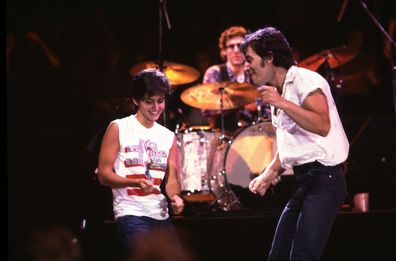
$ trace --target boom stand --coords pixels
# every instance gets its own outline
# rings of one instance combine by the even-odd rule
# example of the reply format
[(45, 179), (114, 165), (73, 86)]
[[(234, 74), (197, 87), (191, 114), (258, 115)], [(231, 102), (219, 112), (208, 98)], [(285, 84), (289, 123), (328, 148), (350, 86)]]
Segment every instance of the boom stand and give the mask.
[[(366, 12), (376, 26), (386, 39), (390, 42), (394, 49), (395, 47), (396, 49), (396, 44), (393, 40), (391, 36), (386, 32), (382, 26), (375, 17), (369, 10), (364, 2), (361, 0), (360, 3), (365, 12)], [(394, 110), (395, 118), (396, 120), (396, 67), (393, 61), (391, 61), (392, 65), (392, 78), (393, 96)]]
[[(169, 18), (166, 7), (166, 0), (159, 0), (159, 56), (158, 61), (159, 69), (162, 73), (164, 68), (163, 65), (164, 60), (163, 51), (163, 25), (162, 23), (163, 17), (163, 13), (166, 19), (167, 25), (168, 30), (171, 30), (171, 26)], [(167, 126), (167, 117), (166, 112), (166, 108), (163, 112), (163, 124), (166, 128)]]

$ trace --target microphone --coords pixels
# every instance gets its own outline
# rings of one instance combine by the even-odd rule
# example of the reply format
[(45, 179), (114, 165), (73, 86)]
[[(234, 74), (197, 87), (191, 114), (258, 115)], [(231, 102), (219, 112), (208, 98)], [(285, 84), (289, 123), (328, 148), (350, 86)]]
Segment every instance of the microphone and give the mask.
[(341, 22), (342, 19), (344, 15), (344, 13), (348, 3), (348, 0), (344, 0), (340, 10), (337, 18), (337, 22)]

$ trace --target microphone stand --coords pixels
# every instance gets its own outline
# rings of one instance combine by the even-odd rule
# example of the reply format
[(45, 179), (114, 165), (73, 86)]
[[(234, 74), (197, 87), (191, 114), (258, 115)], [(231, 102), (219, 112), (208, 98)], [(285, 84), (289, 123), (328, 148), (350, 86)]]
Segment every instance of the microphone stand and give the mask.
[(361, 0), (360, 3), (364, 10), (369, 16), (374, 23), (383, 35), (384, 36), (386, 37), (388, 41), (390, 41), (393, 47), (396, 48), (396, 44), (390, 36), (384, 29), (382, 26), (375, 17), (369, 10), (364, 2)]
[[(382, 34), (391, 44), (393, 47), (394, 48), (396, 49), (396, 44), (390, 36), (384, 29), (382, 26), (375, 17), (369, 10), (366, 5), (362, 0), (360, 0), (360, 3), (365, 12), (367, 13), (370, 18)], [(392, 60), (391, 59), (392, 69), (392, 82), (393, 92), (394, 106), (395, 120), (396, 118), (396, 67)]]
[[(163, 16), (164, 14), (167, 23), (167, 27), (169, 31), (171, 28), (171, 26), (169, 18), (166, 7), (166, 0), (159, 0), (159, 50), (159, 56), (158, 61), (159, 69), (162, 73), (163, 72), (164, 66), (163, 45), (163, 23), (162, 25)], [(166, 110), (164, 110), (163, 113), (163, 124), (166, 128), (167, 126), (167, 119)]]

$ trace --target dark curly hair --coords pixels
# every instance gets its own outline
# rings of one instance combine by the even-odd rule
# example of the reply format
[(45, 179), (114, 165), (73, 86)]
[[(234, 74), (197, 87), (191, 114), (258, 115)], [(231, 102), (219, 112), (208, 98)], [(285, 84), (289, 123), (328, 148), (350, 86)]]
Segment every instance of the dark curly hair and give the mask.
[(242, 52), (246, 55), (247, 48), (250, 46), (254, 52), (258, 54), (261, 58), (272, 57), (274, 65), (288, 69), (293, 65), (297, 64), (292, 56), (292, 51), (290, 46), (286, 38), (282, 32), (273, 27), (265, 27), (260, 29), (255, 32), (250, 34), (245, 37), (245, 41), (242, 43), (241, 48)]

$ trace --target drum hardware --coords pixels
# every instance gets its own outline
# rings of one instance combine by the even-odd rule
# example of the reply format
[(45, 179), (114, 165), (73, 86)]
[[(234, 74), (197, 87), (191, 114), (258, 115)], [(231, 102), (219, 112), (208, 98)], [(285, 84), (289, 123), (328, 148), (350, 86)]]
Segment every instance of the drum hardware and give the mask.
[(225, 169), (223, 165), (219, 166), (217, 164), (223, 161), (224, 157), (222, 152), (224, 152), (226, 147), (227, 147), (232, 143), (230, 139), (226, 137), (225, 139), (221, 137), (225, 135), (221, 135), (218, 139), (215, 149), (211, 158), (211, 164), (209, 169), (208, 167), (208, 173), (210, 176), (210, 188), (217, 199), (211, 204), (210, 208), (213, 212), (213, 210), (219, 210), (224, 211), (239, 210), (246, 209), (239, 200), (230, 186), (227, 179), (227, 175)]
[[(182, 168), (181, 183), (184, 184), (185, 189), (194, 189), (199, 192), (207, 183), (210, 192), (215, 197), (208, 208), (212, 211), (221, 210), (219, 211), (241, 210), (246, 209), (242, 204), (229, 185), (227, 170), (225, 164), (225, 155), (226, 149), (230, 147), (232, 143), (231, 139), (225, 135), (224, 120), (224, 115), (227, 110), (239, 108), (247, 104), (254, 102), (257, 95), (257, 87), (248, 83), (222, 82), (221, 83), (203, 84), (186, 89), (181, 95), (181, 100), (188, 105), (199, 109), (216, 110), (220, 110), (221, 124), (220, 133), (216, 132), (215, 138), (209, 134), (208, 130), (191, 132), (191, 130), (178, 134), (187, 136), (179, 138), (184, 139), (181, 143), (182, 158), (186, 159), (181, 162)], [(185, 167), (185, 165), (190, 165), (197, 161), (196, 159), (200, 154), (199, 150), (203, 149), (207, 151), (206, 157), (199, 160), (199, 166), (191, 167)], [(207, 167), (205, 174), (201, 176), (198, 174), (200, 166)], [(190, 151), (189, 146), (195, 146), (196, 151)], [(211, 148), (205, 146), (204, 144), (212, 144)], [(198, 186), (198, 177), (202, 179)], [(190, 135), (194, 135), (194, 139), (191, 139)], [(195, 176), (190, 180), (190, 176)], [(204, 138), (208, 139), (205, 142)]]
[(199, 142), (201, 146), (206, 142), (208, 141), (205, 139), (205, 138), (202, 130), (198, 131), (199, 138)]
[(222, 142), (229, 142), (230, 140), (229, 138), (225, 136), (224, 119), (224, 89), (225, 91), (224, 86), (220, 86), (222, 87), (219, 87), (220, 99), (220, 108), (221, 126), (221, 134), (219, 138), (219, 141)]
[[(212, 204), (212, 207), (216, 208), (220, 207), (219, 208), (224, 211), (238, 210), (242, 210), (246, 208), (242, 205), (242, 204), (239, 199), (235, 194), (227, 181), (227, 176), (224, 168), (218, 171), (218, 177), (219, 177), (225, 181), (221, 182), (217, 181), (219, 185), (220, 189), (221, 187), (220, 193), (216, 194), (215, 192), (216, 198), (216, 202), (217, 206), (214, 204)], [(212, 179), (218, 179), (217, 177), (213, 176), (212, 175)]]
[(271, 109), (269, 104), (268, 103), (264, 103), (262, 99), (260, 98), (256, 98), (255, 103), (256, 103), (257, 111), (257, 118), (255, 122), (253, 122), (253, 124), (271, 120)]
[(256, 98), (255, 101), (257, 108), (257, 122), (259, 122), (263, 121), (264, 117), (264, 110), (263, 105), (264, 107), (264, 103), (262, 99), (263, 98)]
[(221, 123), (221, 133), (220, 140), (224, 140), (225, 139), (224, 132), (224, 104), (223, 100), (224, 92), (224, 87), (219, 87), (220, 99), (220, 107)]
[[(221, 195), (216, 195), (216, 202), (220, 207), (224, 211), (230, 211), (234, 205), (240, 206), (241, 204), (239, 200), (231, 189), (227, 180), (227, 176), (224, 168), (218, 171), (218, 176), (225, 182), (219, 182), (219, 186), (221, 190)], [(224, 95), (225, 87), (221, 85), (218, 90), (220, 94), (220, 106), (221, 128), (221, 134), (218, 141), (221, 148), (226, 145), (224, 144), (228, 144), (232, 141), (229, 138), (225, 136), (224, 121)]]
[(181, 131), (186, 129), (188, 127), (186, 126), (191, 126), (190, 122), (186, 116), (183, 110), (179, 107), (178, 107), (176, 111), (179, 115), (180, 116), (180, 120), (177, 123), (175, 129), (175, 134), (179, 133)]

